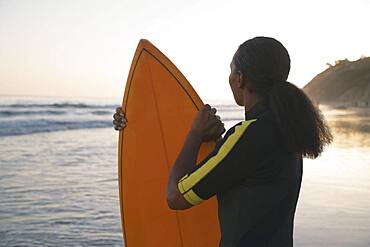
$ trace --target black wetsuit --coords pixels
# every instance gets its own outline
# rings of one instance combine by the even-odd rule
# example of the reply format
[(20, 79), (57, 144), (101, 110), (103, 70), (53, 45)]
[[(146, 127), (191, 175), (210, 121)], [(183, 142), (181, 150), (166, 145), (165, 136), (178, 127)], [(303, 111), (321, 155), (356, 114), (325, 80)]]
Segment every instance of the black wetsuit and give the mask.
[(183, 177), (179, 182), (178, 186), (185, 199), (194, 205), (198, 204), (216, 194), (218, 201), (220, 226), (221, 230), (220, 247), (271, 246), (293, 246), (293, 234), (294, 216), (302, 179), (302, 156), (287, 151), (284, 147), (282, 137), (278, 129), (276, 121), (272, 113), (264, 103), (257, 103), (246, 115), (246, 121), (240, 122), (229, 130), (210, 155), (192, 172)]

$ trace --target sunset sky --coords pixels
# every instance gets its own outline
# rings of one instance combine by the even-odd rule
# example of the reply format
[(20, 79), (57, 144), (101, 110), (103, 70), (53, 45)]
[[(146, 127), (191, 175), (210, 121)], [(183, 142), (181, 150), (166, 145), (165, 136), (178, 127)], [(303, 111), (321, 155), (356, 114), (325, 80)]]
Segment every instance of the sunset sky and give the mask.
[(255, 36), (271, 36), (281, 41), (290, 53), (292, 64), (289, 80), (301, 88), (318, 73), (327, 68), (326, 62), (333, 64), (335, 60), (347, 58), (356, 61), (361, 55), (370, 56), (370, 1), (304, 1), (188, 0), (116, 0), (0, 0), (0, 95), (28, 95), (70, 97), (108, 97), (121, 98), (132, 58), (139, 39), (144, 38), (148, 39), (170, 58), (184, 74), (204, 99), (232, 99), (232, 94), (228, 87), (229, 63), (239, 44), (246, 40)]

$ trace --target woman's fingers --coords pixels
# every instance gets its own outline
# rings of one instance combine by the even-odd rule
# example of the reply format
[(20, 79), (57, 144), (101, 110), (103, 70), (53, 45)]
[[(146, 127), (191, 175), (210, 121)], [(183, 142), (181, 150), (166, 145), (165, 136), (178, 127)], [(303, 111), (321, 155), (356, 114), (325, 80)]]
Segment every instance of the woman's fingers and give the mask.
[(124, 124), (120, 126), (115, 125), (114, 128), (116, 130), (121, 130), (127, 126)]
[(115, 113), (113, 116), (113, 119), (118, 121), (121, 122), (125, 122), (126, 124), (127, 121), (124, 116), (120, 115), (122, 114)]
[(224, 123), (219, 119), (220, 117), (216, 115), (213, 115), (213, 116), (208, 123), (208, 129), (206, 133), (207, 138), (205, 139), (210, 140), (216, 140), (220, 138), (222, 134), (226, 131), (224, 125)]
[(116, 120), (120, 120), (121, 119), (121, 115), (119, 113), (115, 113), (113, 116), (114, 119)]
[(225, 129), (220, 116), (216, 115), (217, 110), (206, 103), (199, 111), (194, 120), (193, 119), (193, 123), (191, 131), (193, 131), (199, 135), (204, 141), (215, 140), (219, 138), (221, 134), (225, 132)]
[(118, 130), (119, 130), (125, 127), (127, 122), (127, 121), (121, 107), (117, 107), (116, 110), (116, 111), (113, 116), (113, 124), (115, 129)]
[(223, 123), (219, 122), (217, 123), (215, 123), (209, 130), (207, 137), (208, 140), (217, 140), (225, 131), (225, 129)]
[(211, 106), (209, 104), (205, 104), (203, 107), (203, 109), (209, 111), (207, 110), (211, 110)]
[(215, 124), (214, 122), (215, 130), (216, 134), (217, 133), (221, 131), (222, 129), (223, 131), (224, 125), (221, 121), (218, 120)]
[(121, 130), (125, 128), (127, 126), (124, 124), (122, 125), (114, 125), (114, 129), (117, 130)]
[(113, 121), (113, 125), (115, 126), (119, 126), (123, 127), (126, 126), (127, 121), (124, 119), (117, 119), (119, 120), (114, 119)]
[(222, 123), (220, 130), (220, 135), (222, 135), (226, 130), (224, 126), (224, 123)]
[(122, 108), (121, 107), (117, 107), (116, 109), (116, 113), (121, 113), (122, 112)]
[(114, 129), (118, 131), (119, 131), (126, 127), (127, 121), (125, 117), (125, 116), (124, 112), (123, 112), (121, 107), (117, 107), (115, 111), (116, 111), (113, 115), (113, 121)]
[(124, 117), (125, 115), (121, 107), (117, 107), (116, 110), (116, 114), (119, 116)]

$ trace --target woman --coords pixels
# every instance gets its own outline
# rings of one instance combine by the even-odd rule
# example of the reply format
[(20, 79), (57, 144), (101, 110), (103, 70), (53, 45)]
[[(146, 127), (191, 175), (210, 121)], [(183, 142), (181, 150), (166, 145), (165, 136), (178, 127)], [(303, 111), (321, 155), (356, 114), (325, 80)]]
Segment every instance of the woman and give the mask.
[[(200, 110), (194, 120), (181, 151), (172, 167), (168, 180), (167, 193), (167, 201), (170, 208), (177, 210), (190, 208), (215, 195), (217, 196), (221, 234), (220, 247), (247, 246), (293, 246), (293, 234), (294, 216), (302, 179), (302, 157), (317, 158), (323, 150), (323, 147), (332, 141), (332, 136), (321, 114), (299, 88), (286, 81), (290, 70), (290, 60), (288, 52), (282, 44), (273, 38), (263, 37), (256, 37), (241, 44), (232, 59), (229, 81), (236, 103), (245, 108), (245, 121), (239, 123), (227, 131), (224, 137), (220, 138), (225, 129), (214, 108), (206, 105)], [(210, 140), (219, 140), (213, 152), (197, 166), (196, 158), (201, 143)], [(119, 108), (114, 116), (115, 129), (120, 129), (127, 123)]]

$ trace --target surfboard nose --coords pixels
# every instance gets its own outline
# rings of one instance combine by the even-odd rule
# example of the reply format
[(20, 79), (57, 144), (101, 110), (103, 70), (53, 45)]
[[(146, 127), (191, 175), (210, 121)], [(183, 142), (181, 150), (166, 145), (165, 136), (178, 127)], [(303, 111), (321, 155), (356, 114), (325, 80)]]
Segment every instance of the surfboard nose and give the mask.
[(153, 45), (149, 40), (145, 39), (140, 39), (139, 42), (138, 46), (140, 46), (144, 48), (149, 46), (153, 46)]

